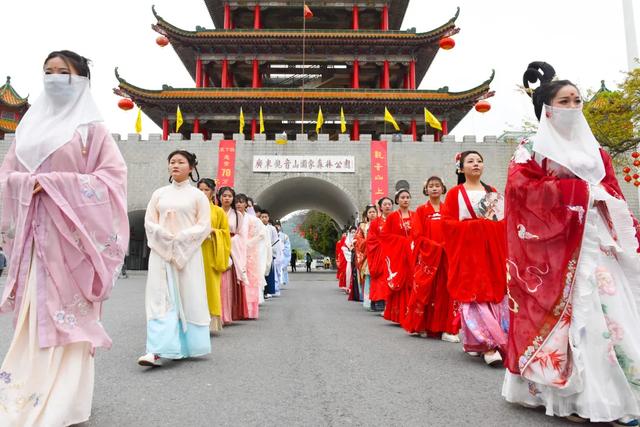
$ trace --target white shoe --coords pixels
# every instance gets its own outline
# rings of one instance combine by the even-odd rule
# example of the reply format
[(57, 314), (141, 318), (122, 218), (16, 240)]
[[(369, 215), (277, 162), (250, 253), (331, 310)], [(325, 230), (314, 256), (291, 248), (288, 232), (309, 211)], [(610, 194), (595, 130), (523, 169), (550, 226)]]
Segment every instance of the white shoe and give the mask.
[(638, 419), (632, 417), (626, 416), (610, 423), (614, 426), (638, 426), (640, 423)]
[(492, 352), (494, 353), (485, 353), (483, 356), (485, 363), (490, 366), (493, 367), (501, 366), (502, 364), (502, 358), (499, 352), (497, 351)]
[(471, 352), (466, 352), (466, 354), (472, 357), (479, 357), (480, 355), (480, 353), (479, 352), (475, 352), (469, 351)]
[(459, 337), (456, 335), (445, 333), (443, 333), (440, 340), (453, 343), (459, 343), (460, 341)]
[(141, 366), (145, 366), (156, 367), (162, 366), (162, 362), (159, 356), (156, 355), (152, 353), (147, 353), (139, 358), (137, 363)]
[(280, 297), (281, 295), (280, 291), (277, 292), (273, 295), (276, 297)]

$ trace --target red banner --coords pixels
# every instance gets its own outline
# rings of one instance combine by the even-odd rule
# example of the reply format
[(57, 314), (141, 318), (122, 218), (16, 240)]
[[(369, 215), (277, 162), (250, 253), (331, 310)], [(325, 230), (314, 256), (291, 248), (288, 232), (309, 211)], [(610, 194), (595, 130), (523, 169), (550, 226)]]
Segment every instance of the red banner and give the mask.
[(372, 141), (370, 146), (371, 154), (371, 199), (374, 203), (382, 197), (387, 196), (388, 188), (388, 170), (387, 147), (387, 141)]
[(218, 188), (226, 186), (233, 187), (234, 184), (236, 149), (236, 142), (233, 140), (221, 140), (219, 144), (218, 171), (216, 185)]

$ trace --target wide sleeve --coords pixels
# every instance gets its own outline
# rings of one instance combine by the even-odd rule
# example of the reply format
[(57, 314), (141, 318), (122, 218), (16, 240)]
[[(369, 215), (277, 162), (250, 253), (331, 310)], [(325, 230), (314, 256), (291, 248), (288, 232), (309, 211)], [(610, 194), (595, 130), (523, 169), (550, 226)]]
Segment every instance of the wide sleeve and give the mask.
[(458, 201), (459, 187), (457, 186), (449, 190), (447, 194), (445, 203), (441, 206), (441, 214), (443, 220), (459, 221), (459, 205)]
[(191, 226), (181, 230), (175, 237), (173, 248), (173, 256), (172, 260), (178, 269), (182, 269), (193, 255), (197, 251), (200, 249), (202, 243), (209, 235), (211, 231), (211, 215), (209, 202), (205, 195), (197, 190), (193, 192), (195, 199), (196, 210), (195, 217), (195, 223)]
[(96, 125), (90, 130), (87, 143), (86, 166), (83, 173), (70, 171), (60, 171), (36, 173), (35, 177), (45, 191), (37, 195), (49, 215), (56, 230), (60, 235), (72, 237), (64, 242), (60, 248), (63, 260), (68, 267), (73, 279), (78, 285), (86, 298), (91, 301), (101, 301), (107, 298), (119, 274), (129, 242), (129, 228), (126, 197), (127, 169), (123, 158), (117, 146), (104, 126)]
[(226, 271), (229, 265), (229, 259), (231, 251), (231, 241), (227, 215), (219, 209), (211, 209), (212, 221), (212, 232), (211, 237), (214, 244), (214, 263), (213, 268), (220, 273)]
[(145, 217), (145, 228), (147, 240), (147, 243), (150, 249), (155, 252), (163, 259), (168, 262), (170, 262), (173, 256), (173, 244), (174, 238), (173, 234), (160, 225), (160, 214), (158, 208), (158, 201), (160, 197), (161, 188), (154, 192), (147, 206)]

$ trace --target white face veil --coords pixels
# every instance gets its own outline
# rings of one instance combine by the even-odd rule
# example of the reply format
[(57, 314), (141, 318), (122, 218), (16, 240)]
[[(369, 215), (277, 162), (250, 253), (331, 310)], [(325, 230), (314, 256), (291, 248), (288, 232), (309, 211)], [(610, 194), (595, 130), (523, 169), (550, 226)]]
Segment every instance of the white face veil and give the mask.
[(44, 91), (28, 110), (18, 125), (16, 132), (16, 156), (23, 166), (31, 172), (37, 170), (44, 160), (54, 152), (72, 139), (77, 129), (83, 138), (83, 144), (86, 143), (87, 130), (86, 125), (93, 122), (103, 121), (101, 115), (94, 101), (90, 91), (90, 81), (87, 77), (64, 74), (50, 74), (44, 76)]
[(605, 176), (605, 168), (600, 152), (600, 146), (592, 132), (581, 109), (567, 108), (560, 108), (544, 105), (538, 130), (533, 139), (533, 151), (551, 160), (564, 167), (580, 178), (594, 185), (598, 184)]

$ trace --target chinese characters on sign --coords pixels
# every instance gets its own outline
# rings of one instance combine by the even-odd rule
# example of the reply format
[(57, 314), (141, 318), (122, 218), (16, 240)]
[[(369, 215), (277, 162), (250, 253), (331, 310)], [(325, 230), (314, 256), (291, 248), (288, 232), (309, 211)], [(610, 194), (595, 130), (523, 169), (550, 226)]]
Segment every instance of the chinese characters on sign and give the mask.
[(374, 202), (387, 195), (388, 189), (388, 170), (387, 147), (387, 141), (371, 141), (371, 200)]
[(218, 171), (216, 185), (219, 188), (225, 186), (234, 187), (234, 179), (236, 151), (236, 142), (233, 140), (222, 140), (219, 144), (218, 167)]
[(253, 155), (253, 172), (300, 172), (323, 173), (355, 173), (355, 163), (354, 156), (316, 156), (278, 155)]

